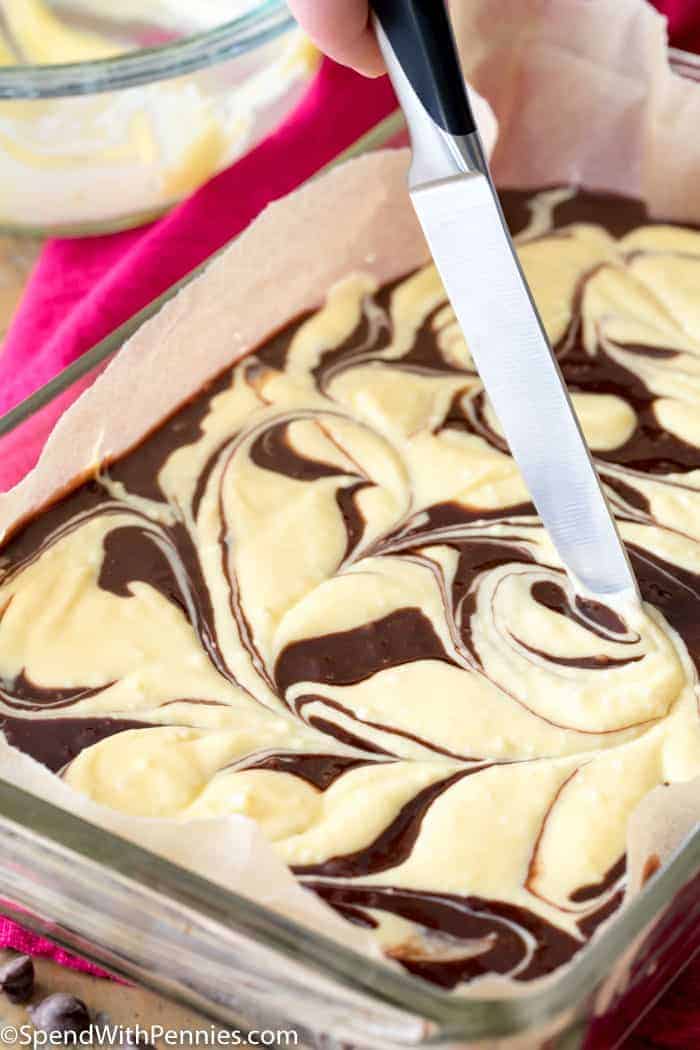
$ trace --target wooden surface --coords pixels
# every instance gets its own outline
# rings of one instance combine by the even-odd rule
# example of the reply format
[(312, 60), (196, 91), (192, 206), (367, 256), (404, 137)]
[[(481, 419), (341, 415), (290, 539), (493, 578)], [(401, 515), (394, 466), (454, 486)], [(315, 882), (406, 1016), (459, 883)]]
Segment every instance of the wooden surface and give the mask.
[(41, 245), (38, 241), (28, 239), (9, 237), (0, 237), (0, 348), (4, 338), (8, 325), (18, 303), (32, 267), (39, 253)]
[[(211, 1024), (149, 992), (115, 982), (103, 980), (62, 968), (47, 960), (35, 960), (37, 982), (32, 1002), (36, 1004), (47, 996), (57, 992), (65, 992), (82, 998), (92, 1013), (98, 1012), (103, 1015), (98, 1019), (100, 1023), (131, 1028), (139, 1027), (149, 1032), (155, 1027), (161, 1027), (169, 1032), (186, 1033), (212, 1030)], [(26, 1045), (26, 1035), (20, 1027), (31, 1023), (26, 1007), (12, 1005), (0, 992), (0, 1048)], [(157, 1039), (154, 1045), (159, 1048), (169, 1045), (216, 1045), (213, 1039), (207, 1043), (201, 1035), (199, 1044), (186, 1036), (177, 1044), (173, 1040)], [(18, 1028), (16, 1042), (7, 1041), (7, 1025)], [(0, 964), (14, 953), (0, 951)]]

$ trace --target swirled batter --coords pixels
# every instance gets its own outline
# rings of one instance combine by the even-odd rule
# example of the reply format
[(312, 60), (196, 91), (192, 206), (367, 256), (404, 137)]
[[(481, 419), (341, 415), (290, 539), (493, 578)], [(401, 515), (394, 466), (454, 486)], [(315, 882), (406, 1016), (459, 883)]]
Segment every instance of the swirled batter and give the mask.
[(490, 973), (529, 981), (566, 963), (623, 900), (627, 817), (652, 787), (700, 776), (696, 672), (700, 652), (700, 232), (647, 223), (640, 207), (625, 201), (559, 193), (540, 195), (530, 210), (522, 194), (506, 196), (520, 251), (638, 575), (646, 608), (632, 617), (575, 596), (531, 504), (432, 266), (386, 287), (357, 272), (332, 288), (319, 312), (300, 318), (219, 378), (128, 455), (27, 525), (0, 553), (0, 716), (6, 738), (97, 801), (128, 813), (188, 820), (236, 812), (254, 817), (301, 880), (352, 922), (372, 927), (385, 950), (409, 970), (448, 988)]

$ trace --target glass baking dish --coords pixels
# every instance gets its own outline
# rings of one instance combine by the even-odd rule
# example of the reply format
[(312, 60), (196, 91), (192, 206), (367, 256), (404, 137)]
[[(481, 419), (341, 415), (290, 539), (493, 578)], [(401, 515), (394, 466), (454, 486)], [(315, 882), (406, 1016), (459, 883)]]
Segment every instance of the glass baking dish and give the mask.
[[(295, 922), (220, 887), (0, 780), (0, 911), (120, 976), (142, 983), (212, 1019), (235, 1028), (294, 1028), (301, 1045), (327, 1048), (348, 1045), (382, 1048), (457, 1044), (477, 1050), (613, 1050), (700, 948), (700, 827), (695, 830), (669, 862), (550, 984), (507, 998), (467, 998), (446, 994), (408, 975), (355, 953)], [(101, 371), (127, 338), (176, 291), (180, 284), (146, 308), (49, 383), (0, 419), (0, 491), (7, 489), (32, 467), (57, 418)], [(339, 159), (394, 142), (404, 126), (400, 114), (393, 114)], [(700, 81), (700, 62), (691, 55), (673, 54), (677, 70)]]

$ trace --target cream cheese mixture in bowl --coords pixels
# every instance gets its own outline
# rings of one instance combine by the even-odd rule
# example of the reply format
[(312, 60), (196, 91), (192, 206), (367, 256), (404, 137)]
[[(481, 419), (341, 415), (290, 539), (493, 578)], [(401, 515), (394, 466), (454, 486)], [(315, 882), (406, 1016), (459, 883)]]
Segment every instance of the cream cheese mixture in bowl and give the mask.
[(158, 216), (245, 152), (280, 120), (296, 102), (316, 64), (316, 52), (295, 27), (286, 5), (278, 0), (234, 0), (189, 4), (174, 0), (129, 0), (116, 6), (101, 0), (2, 0), (0, 14), (0, 228), (17, 233), (78, 235), (127, 228)]

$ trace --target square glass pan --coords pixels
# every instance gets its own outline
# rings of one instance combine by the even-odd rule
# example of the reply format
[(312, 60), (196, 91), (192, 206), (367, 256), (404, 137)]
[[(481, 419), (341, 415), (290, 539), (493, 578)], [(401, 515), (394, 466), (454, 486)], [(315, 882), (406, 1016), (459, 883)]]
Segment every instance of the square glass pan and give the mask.
[[(295, 1028), (301, 1044), (326, 1048), (348, 1044), (380, 1048), (455, 1044), (487, 1050), (569, 1050), (612, 1050), (700, 948), (700, 827), (627, 908), (608, 924), (560, 975), (544, 988), (507, 998), (464, 998), (446, 994), (404, 973), (364, 957), (272, 911), (243, 898), (0, 780), (0, 911), (118, 975), (136, 980), (216, 1021), (238, 1028)], [(141, 311), (35, 394), (0, 419), (0, 492), (16, 482), (32, 467), (58, 417), (100, 373), (128, 337), (199, 271), (201, 267)], [(337, 160), (390, 144), (403, 129), (401, 115), (394, 113)], [(672, 54), (677, 71), (700, 81), (700, 63), (693, 55)]]

